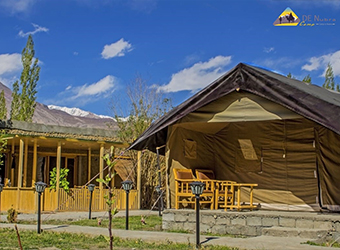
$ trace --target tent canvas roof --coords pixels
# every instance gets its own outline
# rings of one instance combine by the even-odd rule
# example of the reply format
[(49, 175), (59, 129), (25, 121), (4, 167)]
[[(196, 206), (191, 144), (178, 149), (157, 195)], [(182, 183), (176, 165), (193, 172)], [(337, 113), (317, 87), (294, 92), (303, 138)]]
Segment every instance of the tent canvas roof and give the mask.
[[(213, 82), (208, 86), (181, 104), (170, 111), (165, 115), (157, 120), (138, 138), (130, 145), (129, 149), (141, 150), (146, 148), (155, 152), (157, 147), (164, 145), (166, 141), (168, 127), (176, 122), (188, 114), (218, 99), (235, 91), (245, 91), (261, 97), (278, 104), (304, 117), (322, 125), (340, 135), (340, 98), (340, 93), (330, 91), (315, 85), (288, 78), (279, 74), (260, 68), (241, 63), (234, 68)], [(165, 150), (163, 147), (159, 153), (164, 154)]]

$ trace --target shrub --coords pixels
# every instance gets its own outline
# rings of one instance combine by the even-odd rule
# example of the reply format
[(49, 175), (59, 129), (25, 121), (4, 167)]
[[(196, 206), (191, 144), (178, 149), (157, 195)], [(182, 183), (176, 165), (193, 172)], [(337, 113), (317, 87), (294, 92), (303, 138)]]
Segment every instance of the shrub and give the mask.
[(7, 219), (9, 223), (16, 223), (17, 221), (17, 217), (18, 213), (14, 208), (10, 208), (7, 212)]

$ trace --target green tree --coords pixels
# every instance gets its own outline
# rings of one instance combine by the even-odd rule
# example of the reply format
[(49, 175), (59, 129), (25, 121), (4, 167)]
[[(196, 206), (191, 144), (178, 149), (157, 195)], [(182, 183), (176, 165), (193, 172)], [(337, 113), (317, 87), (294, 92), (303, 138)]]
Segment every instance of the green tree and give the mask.
[(335, 91), (340, 92), (340, 88), (339, 84), (335, 84), (334, 77), (334, 75), (332, 67), (330, 63), (328, 63), (327, 69), (325, 75), (325, 81), (323, 85), (324, 88), (332, 90), (337, 90)]
[(31, 122), (33, 117), (36, 104), (36, 89), (37, 83), (39, 79), (40, 66), (38, 66), (38, 59), (34, 57), (35, 53), (34, 48), (34, 44), (31, 34), (28, 38), (27, 43), (25, 47), (22, 52), (22, 56), (21, 61), (22, 61), (23, 69), (21, 74), (20, 81), (16, 81), (13, 85), (12, 99), (11, 110), (11, 120), (27, 121)]
[(114, 167), (116, 163), (113, 156), (114, 154), (114, 147), (111, 147), (110, 152), (110, 153), (103, 156), (104, 161), (108, 167), (108, 174), (103, 179), (99, 178), (96, 179), (97, 182), (105, 184), (108, 190), (108, 194), (104, 196), (106, 203), (108, 206), (108, 212), (109, 222), (108, 227), (110, 243), (110, 250), (113, 250), (113, 243), (112, 224), (112, 220), (114, 215), (118, 213), (118, 212), (117, 208), (113, 207), (115, 200), (114, 188), (111, 187), (111, 182), (114, 177), (116, 174)]
[[(6, 131), (4, 130), (0, 130), (0, 169), (1, 171), (1, 166), (4, 166), (4, 162), (3, 153), (5, 150), (7, 146), (7, 138)], [(0, 120), (1, 120), (5, 121), (7, 118), (7, 111), (5, 98), (4, 93), (4, 89), (0, 94)]]
[(289, 72), (287, 75), (288, 78), (293, 78), (292, 74)]
[(6, 120), (7, 118), (7, 113), (6, 102), (4, 92), (4, 90), (2, 90), (2, 92), (0, 94), (0, 120)]
[[(121, 103), (118, 99), (114, 100), (111, 105), (112, 110), (117, 123), (118, 129), (117, 134), (120, 141), (130, 144), (142, 134), (151, 124), (155, 120), (166, 113), (171, 107), (171, 101), (169, 98), (165, 98), (163, 94), (155, 89), (148, 86), (146, 81), (141, 76), (137, 76), (126, 88), (127, 92), (128, 100), (129, 115), (126, 117), (125, 113), (119, 107), (119, 103)], [(158, 185), (158, 180), (157, 157), (153, 152), (147, 151), (143, 151), (143, 153), (141, 161), (143, 166), (141, 175), (142, 189), (142, 197), (141, 206), (144, 208), (150, 208), (155, 200), (154, 191), (155, 186)], [(131, 150), (126, 153), (132, 160), (135, 167), (137, 166), (137, 151)], [(161, 171), (165, 171), (165, 165), (161, 158)], [(133, 175), (136, 179), (136, 168)], [(165, 183), (163, 179), (162, 183)]]
[(308, 73), (308, 75), (304, 77), (302, 81), (308, 83), (312, 83), (311, 78), (311, 77)]
[(327, 89), (334, 90), (335, 86), (333, 70), (331, 65), (329, 62), (327, 68), (325, 75), (325, 80), (323, 86), (323, 87)]

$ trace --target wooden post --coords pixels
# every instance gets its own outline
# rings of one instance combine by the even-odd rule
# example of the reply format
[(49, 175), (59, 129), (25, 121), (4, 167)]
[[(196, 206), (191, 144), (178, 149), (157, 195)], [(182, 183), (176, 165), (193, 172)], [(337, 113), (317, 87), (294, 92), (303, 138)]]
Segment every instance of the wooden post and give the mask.
[(141, 209), (141, 178), (141, 163), (142, 151), (138, 151), (137, 154), (137, 161), (138, 159), (137, 166), (137, 205), (138, 209)]
[(19, 204), (20, 200), (20, 189), (22, 186), (22, 180), (23, 174), (22, 176), (23, 168), (23, 160), (24, 152), (24, 142), (21, 138), (20, 140), (19, 153), (19, 159), (18, 174), (17, 197), (16, 209), (19, 210), (20, 208)]
[(74, 171), (76, 179), (75, 177), (74, 180), (74, 185), (77, 186), (82, 186), (82, 183), (81, 174), (78, 173), (82, 173), (82, 167), (83, 169), (82, 162), (82, 157), (78, 157), (78, 162), (77, 162), (75, 157), (74, 159)]
[(25, 139), (25, 143), (24, 156), (24, 161), (23, 176), (23, 187), (27, 187), (27, 171), (28, 155), (28, 141), (29, 140)]
[[(111, 188), (114, 188), (115, 186), (115, 176), (114, 176), (111, 181)], [(115, 158), (115, 149), (113, 146), (112, 157), (113, 162)], [(115, 171), (114, 166), (111, 172), (111, 173), (115, 173)]]
[(36, 183), (37, 169), (37, 141), (35, 138), (34, 140), (33, 157), (33, 161), (32, 178), (32, 187), (34, 187), (35, 181)]
[[(99, 167), (99, 171), (100, 173), (99, 178), (102, 179), (103, 179), (104, 174), (103, 172), (104, 162), (103, 158), (104, 154), (104, 144), (101, 144), (100, 146)], [(103, 194), (103, 184), (101, 181), (99, 184), (100, 197), (99, 199), (100, 201), (99, 206), (100, 204), (99, 209), (102, 210), (104, 209)]]
[(11, 178), (10, 176), (11, 181), (11, 185), (14, 186), (15, 182), (15, 176), (14, 178), (15, 171), (14, 173), (15, 169), (13, 168), (12, 167), (15, 156), (15, 142), (14, 138), (12, 142), (11, 157), (11, 167), (10, 165), (11, 171)]
[(88, 183), (91, 179), (91, 149), (89, 146), (88, 151), (88, 156), (87, 154), (88, 158)]
[(57, 172), (56, 177), (57, 181), (56, 182), (56, 209), (58, 209), (59, 197), (59, 181), (60, 177), (61, 161), (61, 142), (58, 142), (57, 151), (56, 168)]

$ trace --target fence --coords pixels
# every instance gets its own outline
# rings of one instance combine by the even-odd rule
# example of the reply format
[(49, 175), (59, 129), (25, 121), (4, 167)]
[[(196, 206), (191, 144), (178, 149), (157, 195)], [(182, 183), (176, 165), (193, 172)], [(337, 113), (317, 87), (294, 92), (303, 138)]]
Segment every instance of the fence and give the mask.
[[(90, 193), (87, 188), (82, 188), (71, 188), (69, 194), (62, 189), (60, 189), (57, 198), (57, 193), (53, 190), (46, 189), (42, 196), (42, 210), (51, 212), (54, 211), (88, 211), (89, 205)], [(37, 194), (34, 188), (26, 188), (6, 187), (1, 194), (0, 207), (0, 211), (6, 211), (11, 208), (13, 208), (22, 213), (33, 213), (37, 211)], [(92, 211), (103, 211), (107, 209), (107, 207), (105, 199), (100, 200), (100, 189), (95, 189), (93, 193), (92, 204)], [(126, 208), (126, 194), (124, 190), (120, 189), (114, 189), (114, 199), (115, 201), (113, 206), (120, 210)], [(131, 190), (129, 194), (129, 209), (138, 209), (137, 194), (137, 190)], [(102, 196), (108, 195), (108, 190), (104, 188)]]

